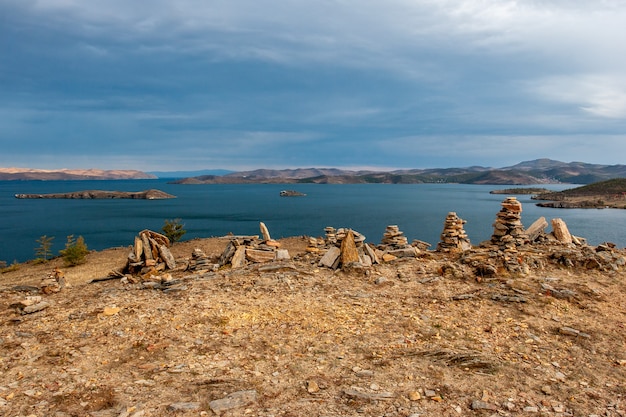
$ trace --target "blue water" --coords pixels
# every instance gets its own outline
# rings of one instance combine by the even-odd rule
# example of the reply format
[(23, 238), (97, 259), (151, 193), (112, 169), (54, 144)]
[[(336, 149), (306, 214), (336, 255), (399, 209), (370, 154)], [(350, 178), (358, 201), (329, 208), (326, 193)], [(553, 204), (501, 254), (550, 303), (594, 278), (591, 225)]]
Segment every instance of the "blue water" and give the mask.
[[(238, 235), (259, 234), (259, 222), (264, 221), (274, 238), (300, 235), (323, 236), (325, 226), (349, 227), (364, 234), (369, 242), (379, 243), (387, 225), (397, 224), (409, 239), (421, 239), (436, 246), (447, 212), (454, 211), (467, 222), (465, 228), (472, 242), (476, 244), (490, 237), (495, 216), (500, 209), (500, 203), (506, 196), (489, 194), (490, 190), (509, 187), (449, 184), (390, 185), (386, 184), (332, 185), (305, 184), (301, 185), (183, 185), (167, 184), (167, 180), (85, 181), (0, 181), (0, 260), (22, 262), (35, 257), (36, 240), (43, 235), (53, 236), (53, 254), (64, 248), (67, 235), (83, 236), (88, 247), (96, 250), (132, 244), (134, 236), (142, 229), (160, 231), (165, 219), (181, 218), (187, 231), (182, 240), (225, 235), (231, 232)], [(527, 228), (537, 217), (562, 218), (574, 235), (584, 237), (593, 245), (609, 240), (621, 247), (626, 246), (626, 210), (605, 210), (553, 209), (536, 207), (529, 196), (517, 196), (523, 204), (522, 221)], [(170, 200), (111, 200), (15, 199), (15, 193), (59, 193), (92, 189), (130, 191), (140, 191), (154, 187), (178, 197)], [(305, 193), (307, 197), (279, 197), (279, 190), (292, 188)], [(560, 190), (573, 186), (553, 185), (546, 188)]]

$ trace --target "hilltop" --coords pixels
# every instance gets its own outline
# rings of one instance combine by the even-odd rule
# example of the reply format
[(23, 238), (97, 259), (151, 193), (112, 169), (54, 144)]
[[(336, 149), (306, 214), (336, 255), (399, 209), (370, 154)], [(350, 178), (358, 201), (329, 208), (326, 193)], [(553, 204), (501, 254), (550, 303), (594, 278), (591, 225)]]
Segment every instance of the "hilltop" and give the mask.
[[(371, 266), (334, 269), (320, 266), (321, 254), (310, 250), (311, 239), (297, 236), (271, 243), (289, 251), (289, 260), (198, 270), (194, 254), (205, 253), (209, 264), (220, 261), (234, 237), (198, 239), (173, 244), (170, 249), (177, 263), (175, 269), (138, 276), (112, 274), (127, 264), (130, 248), (114, 248), (89, 254), (85, 264), (67, 269), (58, 258), (43, 264), (27, 263), (0, 274), (0, 348), (0, 414), (29, 415), (113, 417), (225, 415), (286, 416), (333, 415), (439, 416), (524, 415), (563, 416), (625, 415), (626, 350), (624, 337), (626, 294), (626, 252), (607, 244), (592, 248), (581, 243), (565, 244), (545, 236), (543, 241), (502, 250), (490, 245), (478, 245), (464, 251), (414, 250), (415, 257), (389, 259)], [(57, 292), (43, 293), (42, 279), (61, 274), (67, 286)]]
[(154, 179), (158, 177), (140, 171), (132, 170), (112, 170), (90, 169), (69, 169), (49, 170), (25, 168), (0, 168), (0, 180), (108, 180), (131, 179)]
[(464, 168), (443, 168), (398, 170), (386, 172), (312, 168), (302, 169), (271, 170), (263, 169), (231, 173), (226, 175), (205, 175), (180, 179), (172, 182), (178, 184), (214, 184), (237, 183), (303, 183), (336, 184), (380, 183), (395, 184), (440, 183), (486, 184), (519, 185), (558, 183), (567, 183), (584, 184), (619, 177), (626, 177), (626, 165), (602, 165), (577, 162), (566, 163), (547, 159), (538, 159), (503, 168), (491, 168), (476, 166)]

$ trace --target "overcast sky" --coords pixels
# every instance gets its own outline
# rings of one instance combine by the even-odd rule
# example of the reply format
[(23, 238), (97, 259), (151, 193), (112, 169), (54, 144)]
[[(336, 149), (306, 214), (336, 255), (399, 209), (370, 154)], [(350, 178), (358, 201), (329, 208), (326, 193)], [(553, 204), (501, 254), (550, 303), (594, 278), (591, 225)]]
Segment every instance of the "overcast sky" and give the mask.
[(626, 164), (626, 0), (161, 0), (0, 0), (0, 167), (136, 169), (143, 170), (290, 168), (294, 167), (411, 168), (483, 166), (500, 167), (538, 158), (609, 164)]

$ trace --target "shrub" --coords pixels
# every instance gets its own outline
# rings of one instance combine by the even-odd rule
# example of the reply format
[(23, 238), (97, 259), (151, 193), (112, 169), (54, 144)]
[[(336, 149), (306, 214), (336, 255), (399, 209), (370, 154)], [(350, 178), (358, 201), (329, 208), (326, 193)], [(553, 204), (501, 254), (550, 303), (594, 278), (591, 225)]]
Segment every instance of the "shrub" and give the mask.
[(73, 235), (69, 235), (66, 242), (65, 249), (61, 250), (60, 253), (64, 260), (66, 266), (75, 266), (84, 263), (86, 260), (86, 256), (89, 252), (87, 247), (82, 236), (75, 239)]
[(165, 220), (164, 225), (162, 229), (163, 234), (173, 243), (179, 241), (186, 232), (183, 228), (184, 224), (180, 218), (170, 220)]
[(36, 257), (35, 261), (39, 263), (44, 263), (48, 261), (52, 254), (51, 250), (52, 244), (54, 237), (50, 237), (43, 235), (36, 241), (39, 245), (35, 250)]
[(8, 267), (6, 261), (0, 261), (0, 273), (5, 273), (15, 271), (19, 269), (20, 268), (20, 264), (15, 259), (14, 262), (10, 265)]

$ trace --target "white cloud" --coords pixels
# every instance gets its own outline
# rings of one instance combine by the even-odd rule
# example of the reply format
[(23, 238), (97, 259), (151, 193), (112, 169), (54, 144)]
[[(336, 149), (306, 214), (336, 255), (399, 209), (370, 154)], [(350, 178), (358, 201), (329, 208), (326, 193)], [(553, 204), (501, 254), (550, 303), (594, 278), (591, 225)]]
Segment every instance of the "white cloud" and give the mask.
[(572, 105), (591, 115), (604, 118), (619, 119), (626, 119), (626, 79), (625, 75), (612, 76), (600, 74), (586, 74), (577, 76), (565, 76), (549, 77), (538, 81), (534, 87), (538, 94), (548, 100)]

